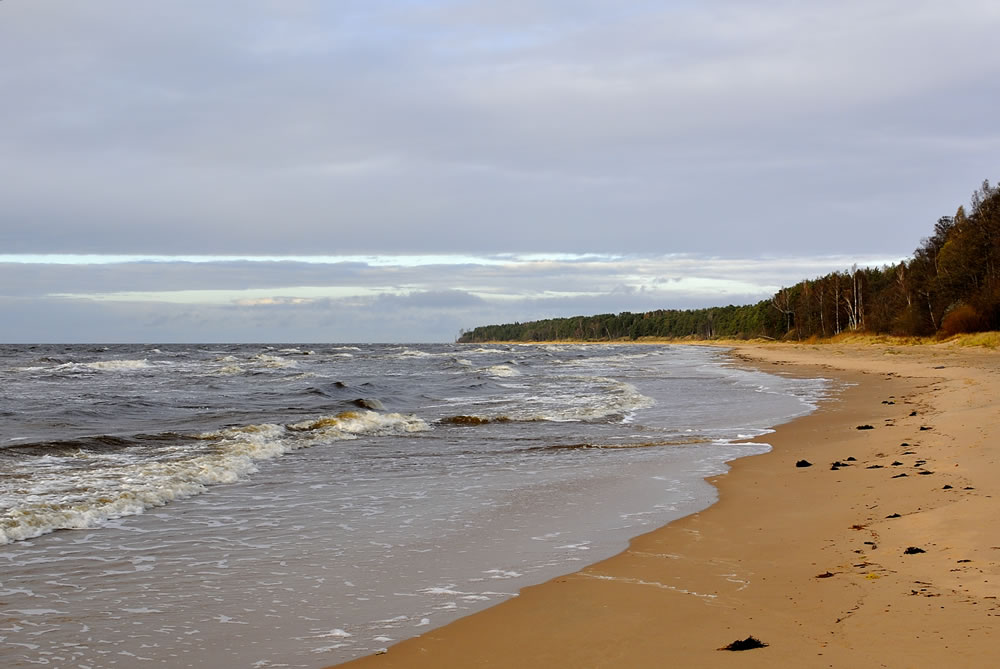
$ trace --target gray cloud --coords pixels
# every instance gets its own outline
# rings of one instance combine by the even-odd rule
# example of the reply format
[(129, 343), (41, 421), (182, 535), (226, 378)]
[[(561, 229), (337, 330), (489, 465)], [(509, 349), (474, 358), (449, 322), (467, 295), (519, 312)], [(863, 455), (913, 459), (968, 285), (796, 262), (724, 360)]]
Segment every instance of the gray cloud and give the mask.
[(0, 5), (0, 59), (19, 66), (4, 73), (4, 122), (0, 128), (0, 196), (6, 205), (0, 242), (9, 252), (92, 251), (257, 253), (467, 251), (574, 251), (742, 253), (907, 253), (939, 215), (950, 213), (982, 178), (990, 177), (1000, 139), (995, 124), (997, 63), (988, 58), (1000, 20), (994, 2), (854, 1), (824, 5), (785, 1), (753, 3), (612, 2), (284, 2), (135, 4), (124, 0), (69, 3), (34, 0)]
[(348, 284), (363, 285), (377, 283), (370, 267), (361, 263), (313, 264), (294, 262), (254, 262), (237, 260), (229, 262), (205, 263), (175, 262), (146, 262), (103, 264), (40, 264), (0, 263), (0, 294), (37, 297), (58, 293), (107, 293), (119, 291), (173, 291), (206, 289), (219, 290), (242, 290), (258, 288), (279, 289), (285, 287)]

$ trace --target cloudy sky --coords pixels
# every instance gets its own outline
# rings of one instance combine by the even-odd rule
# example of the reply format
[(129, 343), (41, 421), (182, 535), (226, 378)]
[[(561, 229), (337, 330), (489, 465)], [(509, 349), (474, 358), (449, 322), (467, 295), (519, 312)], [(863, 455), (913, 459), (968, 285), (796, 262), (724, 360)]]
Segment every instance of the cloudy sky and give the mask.
[(784, 284), (857, 264), (879, 264), (908, 256), (940, 215), (951, 214), (984, 179), (998, 179), (1000, 60), (994, 58), (1000, 3), (974, 0), (755, 1), (691, 0), (281, 0), (136, 2), (132, 0), (2, 0), (0, 12), (0, 341), (445, 341), (478, 324), (564, 315), (748, 302), (763, 298)]

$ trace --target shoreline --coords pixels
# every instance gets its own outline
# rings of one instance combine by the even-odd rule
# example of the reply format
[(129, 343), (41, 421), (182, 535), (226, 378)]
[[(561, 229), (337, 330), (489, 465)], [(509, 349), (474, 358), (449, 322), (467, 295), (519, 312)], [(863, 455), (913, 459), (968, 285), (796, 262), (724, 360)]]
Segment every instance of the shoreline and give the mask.
[[(522, 590), (520, 596), (391, 647), (388, 652), (338, 665), (344, 667), (603, 667), (714, 666), (738, 660), (741, 666), (975, 666), (991, 653), (992, 616), (1000, 615), (1000, 548), (993, 548), (986, 520), (1000, 511), (990, 495), (1000, 486), (989, 444), (1000, 417), (988, 401), (1000, 391), (999, 355), (988, 351), (931, 346), (751, 344), (733, 346), (729, 352), (738, 363), (779, 374), (833, 377), (851, 384), (810, 414), (781, 425), (760, 440), (773, 445), (770, 453), (733, 460), (729, 473), (708, 479), (719, 490), (719, 500), (709, 508), (632, 539), (626, 551), (571, 574)], [(719, 647), (751, 635), (769, 644), (767, 648), (739, 653), (719, 652)], [(814, 463), (810, 468), (794, 466), (802, 458)]]

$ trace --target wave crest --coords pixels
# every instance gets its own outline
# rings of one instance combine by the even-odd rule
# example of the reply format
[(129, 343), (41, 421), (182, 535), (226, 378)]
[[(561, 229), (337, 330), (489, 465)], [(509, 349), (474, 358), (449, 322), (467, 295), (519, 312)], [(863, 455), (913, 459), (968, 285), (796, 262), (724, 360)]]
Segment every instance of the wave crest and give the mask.
[[(107, 452), (90, 452), (77, 448), (62, 455), (46, 455), (23, 461), (25, 471), (32, 475), (23, 478), (14, 496), (2, 503), (12, 502), (0, 518), (0, 545), (39, 536), (60, 529), (79, 529), (97, 526), (108, 520), (142, 513), (146, 510), (201, 493), (211, 485), (236, 482), (257, 471), (257, 463), (279, 457), (288, 452), (325, 443), (359, 438), (366, 435), (407, 434), (431, 429), (423, 420), (415, 416), (395, 413), (381, 414), (371, 411), (350, 411), (287, 425), (265, 423), (238, 426), (193, 436), (193, 440), (202, 444), (197, 448), (190, 448), (192, 437), (177, 440), (186, 442), (163, 447), (157, 459), (141, 461)], [(66, 469), (51, 473), (41, 464), (71, 457), (75, 459), (74, 476), (66, 476)], [(17, 477), (18, 472), (10, 471), (7, 476)]]

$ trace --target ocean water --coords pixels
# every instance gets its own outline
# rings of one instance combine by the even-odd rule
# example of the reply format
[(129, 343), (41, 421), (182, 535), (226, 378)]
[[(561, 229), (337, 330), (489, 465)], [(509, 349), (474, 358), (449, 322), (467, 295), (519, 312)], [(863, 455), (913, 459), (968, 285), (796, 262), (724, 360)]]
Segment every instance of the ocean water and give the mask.
[(716, 492), (702, 478), (725, 471), (727, 461), (767, 449), (745, 440), (811, 410), (830, 387), (825, 379), (792, 379), (736, 368), (716, 348), (641, 346), (316, 345), (0, 346), (0, 667), (321, 667), (372, 652), (513, 596), (522, 588), (620, 552), (629, 538), (712, 504)]

